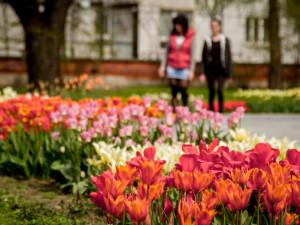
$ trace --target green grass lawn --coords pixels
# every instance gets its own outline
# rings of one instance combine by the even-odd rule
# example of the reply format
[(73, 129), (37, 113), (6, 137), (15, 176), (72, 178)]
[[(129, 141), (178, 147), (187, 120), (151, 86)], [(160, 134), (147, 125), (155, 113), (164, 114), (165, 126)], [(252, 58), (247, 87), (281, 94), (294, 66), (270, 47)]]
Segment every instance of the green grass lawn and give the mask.
[(12, 225), (19, 224), (48, 224), (62, 224), (66, 225), (77, 224), (106, 224), (106, 220), (100, 208), (96, 206), (88, 196), (81, 196), (63, 193), (59, 192), (55, 185), (49, 181), (38, 180), (34, 179), (28, 180), (20, 180), (9, 177), (0, 176), (0, 224)]

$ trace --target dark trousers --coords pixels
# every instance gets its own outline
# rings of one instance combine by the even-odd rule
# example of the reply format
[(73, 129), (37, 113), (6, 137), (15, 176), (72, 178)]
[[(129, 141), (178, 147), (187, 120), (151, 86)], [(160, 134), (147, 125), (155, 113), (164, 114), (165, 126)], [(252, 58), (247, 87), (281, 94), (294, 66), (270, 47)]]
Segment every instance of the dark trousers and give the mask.
[(225, 78), (221, 71), (219, 70), (215, 71), (211, 71), (211, 72), (207, 77), (208, 86), (209, 90), (209, 106), (210, 110), (214, 111), (214, 107), (213, 105), (215, 94), (215, 81), (217, 81), (217, 90), (219, 101), (219, 112), (223, 113), (223, 103), (224, 99), (223, 92), (225, 80)]
[(189, 81), (188, 80), (174, 79), (169, 79), (169, 83), (171, 88), (172, 98), (171, 103), (172, 101), (173, 110), (174, 114), (176, 111), (176, 107), (178, 104), (176, 96), (177, 96), (177, 93), (181, 93), (182, 101), (183, 105), (186, 106), (188, 105), (188, 95), (187, 90), (189, 83)]

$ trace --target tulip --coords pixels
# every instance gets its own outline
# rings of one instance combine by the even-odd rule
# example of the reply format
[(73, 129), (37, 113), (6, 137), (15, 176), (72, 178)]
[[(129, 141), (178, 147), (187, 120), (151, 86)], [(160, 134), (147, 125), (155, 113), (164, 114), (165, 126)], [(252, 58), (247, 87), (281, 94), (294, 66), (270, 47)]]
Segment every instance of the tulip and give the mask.
[(142, 199), (138, 198), (130, 202), (127, 199), (125, 202), (125, 207), (128, 214), (132, 221), (136, 222), (134, 223), (138, 222), (138, 223), (144, 220), (146, 220), (145, 219), (149, 213), (149, 207), (147, 203), (147, 199), (145, 198)]
[(251, 174), (251, 171), (250, 170), (245, 173), (245, 169), (243, 168), (239, 169), (235, 168), (237, 169), (231, 171), (231, 177), (234, 182), (237, 183), (242, 186), (245, 186), (248, 181)]
[(126, 180), (117, 180), (113, 178), (105, 178), (105, 189), (106, 195), (109, 194), (115, 199), (119, 196), (124, 194), (124, 192), (128, 184), (128, 181)]
[(251, 177), (251, 181), (257, 189), (264, 188), (264, 187), (266, 184), (268, 180), (267, 173), (263, 170), (256, 168), (251, 170), (252, 174)]
[(181, 189), (186, 192), (188, 192), (192, 191), (193, 175), (194, 174), (186, 171), (180, 172), (182, 171), (175, 170), (174, 173), (174, 183), (176, 187), (178, 190)]
[(161, 175), (163, 168), (164, 165), (157, 161), (151, 161), (145, 160), (144, 162), (141, 160), (139, 160), (140, 169), (141, 173), (140, 177), (142, 181), (144, 184), (151, 185), (157, 183), (159, 178)]
[(192, 201), (184, 201), (180, 200), (178, 207), (178, 212), (179, 220), (181, 225), (192, 224), (192, 219), (195, 213), (195, 209), (196, 203), (191, 200)]
[(120, 165), (120, 166), (116, 168), (116, 176), (115, 174), (116, 178), (117, 178), (123, 181), (127, 181), (129, 185), (130, 184), (131, 184), (134, 178), (137, 171), (137, 170), (134, 166), (133, 169), (130, 165), (126, 164), (125, 166)]
[(161, 196), (164, 190), (165, 183), (158, 183), (154, 185), (149, 185), (149, 187), (141, 182), (139, 182), (136, 195), (137, 195), (137, 197), (141, 199), (146, 198), (147, 198), (149, 206), (151, 203), (151, 202)]
[(229, 198), (229, 202), (227, 205), (227, 206), (231, 211), (236, 212), (241, 210), (245, 208), (249, 202), (252, 190), (250, 189), (246, 189), (242, 190), (241, 186), (233, 183), (228, 186), (228, 192), (230, 193)]
[(291, 225), (294, 221), (298, 221), (297, 220), (299, 216), (298, 216), (295, 214), (291, 214), (287, 212), (285, 215), (285, 223), (283, 224), (287, 225)]
[(211, 224), (212, 220), (216, 214), (217, 213), (214, 209), (210, 209), (206, 207), (208, 206), (203, 202), (202, 201), (198, 207), (196, 204), (195, 209), (195, 225), (207, 225)]
[(228, 204), (230, 200), (229, 197), (230, 193), (228, 191), (228, 186), (233, 182), (227, 179), (226, 181), (222, 180), (218, 182), (215, 183), (216, 187), (217, 193), (218, 198), (223, 205), (227, 205)]
[(195, 194), (202, 191), (202, 190), (207, 188), (211, 183), (214, 177), (215, 176), (207, 173), (195, 172), (191, 175), (193, 176), (192, 186), (192, 190), (193, 190)]
[(89, 195), (94, 203), (98, 206), (104, 210), (106, 210), (106, 206), (103, 193), (99, 191), (95, 192), (91, 192)]
[(201, 199), (202, 197), (202, 202), (205, 202), (206, 203), (206, 207), (209, 209), (213, 209), (214, 208), (218, 205), (219, 201), (218, 199), (217, 192), (214, 191), (210, 192), (206, 189), (202, 192), (202, 194)]
[(273, 218), (284, 209), (286, 205), (287, 195), (287, 189), (285, 185), (281, 184), (277, 184), (271, 181), (266, 184), (266, 190), (263, 196), (265, 202), (268, 210), (272, 215)]
[(300, 181), (293, 181), (291, 185), (292, 195), (291, 197), (292, 203), (295, 207), (299, 208), (299, 212), (300, 210)]
[(282, 166), (276, 163), (273, 163), (269, 165), (267, 169), (268, 172), (273, 179), (276, 178), (276, 183), (285, 184), (287, 184), (290, 180), (290, 170), (291, 166), (289, 165)]
[(125, 202), (125, 198), (124, 195), (119, 195), (115, 200), (109, 193), (107, 198), (106, 196), (104, 199), (106, 207), (106, 211), (110, 214), (115, 217), (119, 217), (123, 212), (125, 207), (124, 200)]

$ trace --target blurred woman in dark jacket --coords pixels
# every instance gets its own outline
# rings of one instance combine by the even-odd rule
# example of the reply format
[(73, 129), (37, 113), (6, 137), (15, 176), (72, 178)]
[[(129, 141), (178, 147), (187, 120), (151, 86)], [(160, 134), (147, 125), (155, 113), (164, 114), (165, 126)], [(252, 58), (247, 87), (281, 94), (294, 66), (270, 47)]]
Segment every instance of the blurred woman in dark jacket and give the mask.
[(219, 111), (223, 113), (223, 104), (224, 100), (223, 91), (224, 87), (225, 79), (228, 79), (231, 83), (233, 74), (232, 73), (232, 61), (230, 45), (229, 39), (225, 35), (221, 33), (221, 22), (216, 19), (212, 19), (211, 26), (212, 36), (210, 36), (205, 39), (202, 56), (202, 62), (200, 68), (200, 82), (204, 82), (207, 80), (209, 91), (209, 108), (214, 111), (213, 103), (215, 94), (215, 80), (217, 80), (218, 86), (217, 90), (219, 99)]
[(177, 93), (181, 93), (183, 105), (187, 106), (188, 102), (188, 97), (187, 90), (190, 80), (192, 80), (194, 76), (195, 60), (194, 54), (195, 50), (195, 39), (194, 41), (195, 32), (188, 27), (188, 22), (187, 18), (183, 15), (179, 15), (173, 19), (173, 25), (174, 25), (167, 47), (166, 51), (165, 56), (162, 61), (158, 73), (160, 77), (164, 77), (166, 72), (166, 77), (168, 78), (171, 89), (172, 95), (172, 103), (174, 113), (175, 109), (178, 104), (176, 96), (177, 96)]

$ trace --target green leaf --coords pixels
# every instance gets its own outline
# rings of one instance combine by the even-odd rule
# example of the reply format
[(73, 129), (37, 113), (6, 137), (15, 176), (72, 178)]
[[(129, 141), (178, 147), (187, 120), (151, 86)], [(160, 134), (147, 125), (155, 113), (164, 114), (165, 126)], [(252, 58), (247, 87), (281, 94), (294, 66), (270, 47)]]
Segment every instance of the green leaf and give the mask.
[(73, 181), (73, 169), (72, 162), (70, 161), (65, 162), (67, 163), (63, 163), (59, 160), (57, 160), (52, 163), (50, 168), (53, 170), (59, 171), (66, 179), (71, 181), (72, 179)]

